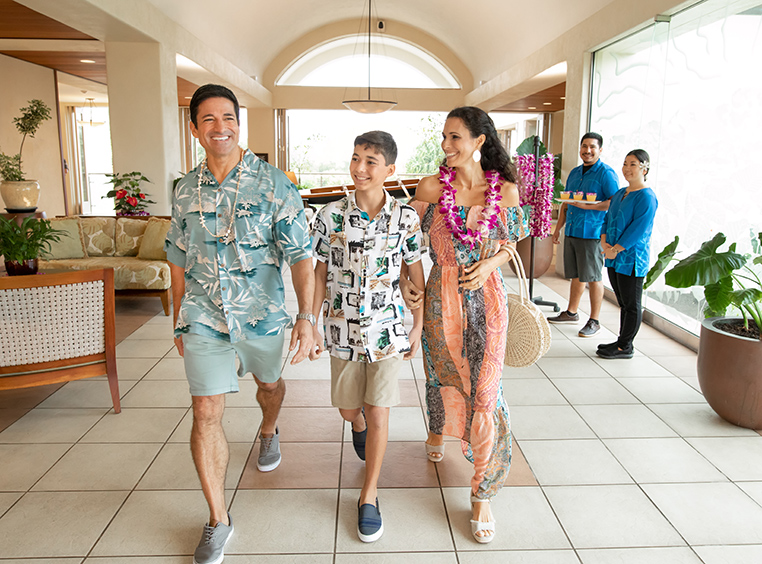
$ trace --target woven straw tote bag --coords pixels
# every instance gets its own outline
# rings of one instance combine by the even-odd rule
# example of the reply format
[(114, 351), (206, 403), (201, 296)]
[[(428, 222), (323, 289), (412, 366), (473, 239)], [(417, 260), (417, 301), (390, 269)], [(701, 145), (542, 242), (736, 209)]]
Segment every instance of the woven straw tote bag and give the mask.
[(510, 259), (514, 262), (519, 286), (519, 295), (507, 293), (508, 323), (505, 362), (507, 366), (519, 368), (532, 365), (544, 355), (549, 350), (551, 343), (551, 330), (546, 318), (537, 306), (529, 298), (525, 270), (516, 250), (511, 247), (504, 247), (509, 249)]

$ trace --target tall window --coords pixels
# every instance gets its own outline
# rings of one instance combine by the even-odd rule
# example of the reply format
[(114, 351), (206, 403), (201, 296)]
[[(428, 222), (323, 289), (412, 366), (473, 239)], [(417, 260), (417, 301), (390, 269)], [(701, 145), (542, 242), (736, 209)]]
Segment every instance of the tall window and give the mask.
[[(743, 252), (751, 248), (750, 234), (762, 230), (758, 157), (762, 152), (762, 137), (757, 129), (762, 120), (762, 75), (759, 71), (762, 54), (762, 3), (747, 1), (707, 0), (672, 16), (671, 21), (657, 23), (594, 54), (594, 71), (589, 129), (600, 132), (605, 138), (603, 159), (619, 171), (626, 152), (639, 147), (649, 151), (652, 161), (647, 183), (656, 191), (659, 203), (651, 245), (652, 263), (660, 250), (678, 234), (683, 256), (720, 231)], [(696, 334), (703, 314), (703, 296), (701, 290), (676, 290), (659, 281), (646, 296), (646, 307)]]

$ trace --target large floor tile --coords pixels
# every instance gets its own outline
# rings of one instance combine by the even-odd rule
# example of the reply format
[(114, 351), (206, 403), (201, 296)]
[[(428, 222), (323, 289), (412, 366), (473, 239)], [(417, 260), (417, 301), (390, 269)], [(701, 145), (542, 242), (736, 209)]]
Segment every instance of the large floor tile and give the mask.
[(744, 436), (752, 436), (757, 435), (754, 431), (735, 426), (722, 419), (706, 404), (653, 404), (649, 406), (652, 411), (683, 437)]
[(749, 564), (758, 562), (762, 562), (762, 545), (752, 545), (750, 546), (698, 546), (694, 548), (705, 564)]
[[(225, 409), (222, 421), (224, 432), (229, 443), (237, 442), (251, 445), (257, 438), (262, 418), (260, 407), (232, 407), (228, 406)], [(193, 421), (193, 414), (192, 409), (187, 411), (182, 421), (177, 427), (168, 442), (189, 443)]]
[(762, 508), (735, 485), (730, 483), (697, 483), (695, 484), (647, 484), (642, 486), (646, 493), (680, 533), (691, 545), (744, 544), (762, 544)]
[(695, 356), (660, 356), (653, 358), (657, 363), (674, 375), (681, 378), (686, 377), (692, 377), (697, 375), (697, 366)]
[(620, 564), (704, 564), (689, 547), (673, 547), (671, 548), (641, 548), (619, 549), (601, 549), (579, 550), (578, 554), (583, 564), (609, 564), (613, 563)]
[[(149, 557), (110, 557), (91, 557), (84, 560), (83, 564), (188, 564), (188, 556)], [(226, 561), (230, 560), (226, 557)]]
[[(389, 441), (426, 441), (428, 434), (426, 424), (422, 410), (418, 407), (394, 407), (390, 410), (389, 425)], [(344, 440), (351, 440), (351, 435), (350, 426), (346, 424), (345, 429)]]
[(721, 473), (682, 438), (653, 438), (649, 439), (605, 439), (604, 443), (635, 480), (639, 483), (664, 483), (726, 481), (726, 477)]
[(615, 359), (604, 359), (596, 356), (595, 362), (609, 374), (615, 377), (671, 377), (672, 374), (653, 360), (645, 356), (636, 356), (629, 360)]
[(681, 356), (691, 358), (695, 361), (696, 357), (696, 352), (675, 341), (664, 337), (663, 335), (658, 338), (637, 338), (636, 345), (640, 351), (657, 361), (659, 361), (658, 357), (671, 356)]
[(572, 407), (566, 406), (516, 406), (511, 409), (511, 422), (513, 435), (519, 440), (546, 439), (594, 438), (595, 436), (592, 430)]
[(124, 408), (121, 413), (113, 417), (110, 414), (99, 421), (80, 441), (84, 443), (136, 443), (140, 442), (153, 443), (163, 443), (169, 438), (187, 412), (189, 408)]
[(702, 395), (679, 378), (621, 378), (617, 380), (641, 401), (647, 404), (682, 403), (704, 403), (705, 401)]
[[(163, 447), (142, 478), (137, 486), (138, 490), (183, 490), (200, 489), (200, 483), (188, 444), (168, 444)], [(225, 486), (230, 489), (235, 488), (239, 480), (251, 448), (251, 444), (235, 443), (229, 443), (229, 460)]]
[(537, 378), (527, 379), (512, 379), (503, 380), (504, 397), (508, 406), (523, 405), (568, 405), (567, 401), (550, 380), (546, 378), (542, 379)]
[(284, 365), (281, 377), (285, 379), (307, 379), (330, 380), (331, 376), (330, 367), (330, 358), (327, 353), (323, 353), (319, 359), (312, 361), (307, 360), (295, 365), (290, 364), (290, 360)]
[(551, 379), (562, 378), (606, 378), (610, 375), (591, 359), (586, 357), (582, 358), (553, 358), (543, 357), (536, 363), (546, 375)]
[[(429, 464), (435, 465), (441, 487), (470, 487), (472, 478), (474, 474), (474, 465), (466, 459), (462, 452), (460, 442), (449, 441), (447, 445), (445, 457), (441, 462)], [(511, 466), (504, 486), (536, 486), (538, 483), (517, 441), (513, 439), (512, 446)]]
[(640, 405), (587, 405), (575, 407), (581, 416), (600, 438), (635, 438), (658, 437), (673, 437), (677, 434), (667, 425), (644, 406)]
[(162, 358), (174, 348), (173, 340), (167, 339), (163, 339), (159, 340), (151, 339), (128, 339), (116, 346), (116, 355), (118, 359), (137, 358), (143, 358), (158, 359)]
[(14, 505), (22, 495), (22, 493), (0, 493), (0, 517)]
[(629, 475), (600, 441), (596, 440), (566, 440), (522, 441), (523, 452), (538, 481), (542, 485), (628, 484), (633, 482)]
[(19, 491), (26, 491), (34, 485), (66, 452), (71, 446), (64, 444), (16, 444), (4, 445), (0, 444), (0, 491), (8, 492)]
[[(149, 556), (182, 555), (189, 557), (197, 546), (204, 523), (208, 522), (209, 512), (200, 488), (196, 491), (134, 491), (128, 498), (93, 549), (91, 556)], [(231, 500), (229, 491), (226, 499)]]
[(750, 437), (697, 438), (686, 439), (689, 443), (729, 478), (734, 481), (745, 481), (762, 480), (762, 436)]
[(18, 501), (0, 520), (0, 554), (7, 558), (32, 557), (85, 556), (96, 542), (126, 497), (128, 492), (30, 492)]
[(637, 399), (613, 378), (558, 378), (552, 381), (567, 400), (574, 405), (616, 404), (639, 403)]
[(341, 443), (313, 443), (285, 442), (280, 445), (282, 457), (280, 465), (274, 470), (269, 472), (260, 472), (256, 466), (260, 445), (258, 441), (250, 450), (238, 488), (245, 489), (319, 489), (337, 488), (339, 483), (341, 452)]
[(230, 555), (226, 553), (224, 562), (228, 564), (333, 564), (333, 554), (311, 554), (261, 555)]
[(336, 552), (399, 552), (450, 551), (454, 549), (439, 488), (415, 488), (413, 489), (381, 489), (378, 496), (380, 509), (384, 524), (384, 535), (375, 543), (362, 543), (357, 536), (357, 505), (360, 490), (342, 489), (340, 501)]
[(544, 358), (563, 357), (568, 358), (571, 357), (586, 357), (586, 354), (573, 342), (567, 339), (553, 339), (550, 347)]
[[(336, 555), (335, 564), (391, 564), (395, 562), (409, 564), (456, 564), (458, 561), (455, 552), (418, 552), (414, 553), (391, 553), (371, 554), (349, 553), (344, 554), (340, 553)], [(460, 562), (464, 562), (461, 557)]]
[(443, 488), (447, 511), (458, 551), (528, 550), (543, 549), (571, 549), (567, 538), (540, 488), (536, 487), (503, 488), (491, 503), (491, 510), (496, 522), (496, 531), (494, 540), (488, 544), (478, 544), (472, 537), (470, 524), (471, 514), (470, 503), (470, 488)]
[[(109, 386), (107, 380), (88, 379), (84, 380), (68, 382), (60, 389), (51, 395), (40, 404), (38, 408), (109, 408), (113, 406)], [(123, 381), (119, 383), (120, 397), (124, 397), (127, 392), (135, 385), (135, 381)]]
[[(0, 443), (75, 443), (103, 417), (108, 410), (104, 409), (58, 409), (50, 408), (32, 410), (0, 434)], [(118, 417), (119, 415), (110, 412), (107, 417)]]
[(505, 366), (503, 367), (502, 376), (503, 380), (515, 378), (523, 379), (534, 378), (539, 378), (543, 379), (548, 378), (536, 363), (528, 367), (516, 368)]
[[(422, 441), (406, 442), (392, 441), (388, 443), (378, 484), (380, 488), (408, 488), (423, 487), (436, 488), (439, 484), (435, 467), (426, 457)], [(350, 440), (344, 443), (344, 447), (341, 468), (341, 488), (362, 488), (365, 476), (365, 463), (357, 457)]]
[(83, 558), (54, 558), (52, 559), (7, 559), (1, 560), (2, 564), (79, 564), (83, 562)]
[(286, 393), (283, 404), (284, 407), (331, 407), (330, 390), (330, 380), (309, 380), (302, 379), (298, 380), (290, 380), (286, 381)]
[(340, 442), (342, 438), (344, 421), (337, 409), (332, 407), (283, 407), (278, 417), (278, 426), (281, 443), (288, 442)]
[(754, 482), (740, 482), (736, 484), (762, 507), (762, 482), (756, 481)]
[(117, 372), (119, 380), (135, 381), (143, 378), (160, 360), (156, 358), (126, 358), (122, 359), (117, 359)]
[(49, 384), (49, 385), (0, 391), (0, 410), (9, 409), (34, 408), (57, 390), (66, 384), (62, 383), (60, 384)]
[(546, 487), (544, 490), (560, 521), (575, 548), (615, 548), (661, 546), (681, 546), (685, 544), (676, 531), (638, 487), (634, 485), (598, 485), (596, 486), (572, 486)]
[(156, 363), (145, 375), (145, 380), (180, 380), (187, 381), (183, 359), (167, 358), (163, 358)]
[(147, 323), (130, 334), (125, 341), (136, 340), (142, 340), (173, 341), (173, 331), (171, 323), (163, 323), (156, 322), (152, 323)]
[(45, 475), (34, 487), (33, 491), (131, 490), (136, 484), (155, 457), (162, 445), (157, 444), (139, 443), (135, 444), (78, 444), (71, 448)]
[(460, 564), (580, 564), (580, 561), (572, 550), (556, 550), (550, 551), (538, 550), (526, 551), (510, 550), (508, 551), (495, 551), (489, 552), (485, 551), (471, 552), (460, 551), (458, 554)]
[(138, 383), (126, 394), (122, 400), (122, 407), (161, 407), (165, 408), (170, 407), (190, 407), (191, 403), (191, 397), (187, 381), (173, 380), (150, 380), (144, 379)]
[[(336, 529), (337, 489), (313, 490), (242, 490), (237, 493), (232, 505), (231, 512), (238, 530), (247, 532), (232, 538), (226, 550), (226, 554), (272, 553), (283, 554), (296, 553), (306, 553), (310, 554), (332, 552), (334, 545), (334, 533)], [(274, 534), (274, 531), (288, 525), (289, 535)]]

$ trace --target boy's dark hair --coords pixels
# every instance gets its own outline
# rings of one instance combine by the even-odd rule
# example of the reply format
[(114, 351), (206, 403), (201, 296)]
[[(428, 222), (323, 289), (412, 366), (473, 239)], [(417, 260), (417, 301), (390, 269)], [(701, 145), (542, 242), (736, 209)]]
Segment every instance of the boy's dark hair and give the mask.
[(386, 132), (376, 130), (361, 134), (355, 138), (354, 146), (362, 146), (365, 148), (372, 148), (383, 156), (387, 166), (395, 164), (397, 156), (397, 145), (392, 135)]
[(603, 146), (603, 139), (601, 135), (597, 133), (593, 132), (588, 132), (583, 135), (581, 139), (580, 144), (581, 145), (584, 140), (587, 139), (593, 139), (597, 140), (598, 144), (598, 148), (602, 148)]
[(207, 99), (218, 97), (229, 99), (233, 104), (235, 109), (236, 122), (240, 123), (240, 119), (239, 115), (240, 111), (238, 100), (232, 91), (226, 87), (214, 84), (207, 84), (198, 88), (194, 93), (190, 103), (190, 117), (194, 126), (198, 127), (197, 119), (198, 109), (200, 104)]
[[(448, 113), (447, 118), (460, 118), (474, 139), (485, 134), (485, 141), (480, 150), (482, 155), (480, 163), (483, 171), (492, 170), (497, 171), (505, 181), (513, 183), (517, 181), (516, 170), (505, 148), (499, 138), (493, 121), (485, 111), (480, 108), (472, 106), (457, 107)], [(446, 165), (446, 157), (441, 164)]]

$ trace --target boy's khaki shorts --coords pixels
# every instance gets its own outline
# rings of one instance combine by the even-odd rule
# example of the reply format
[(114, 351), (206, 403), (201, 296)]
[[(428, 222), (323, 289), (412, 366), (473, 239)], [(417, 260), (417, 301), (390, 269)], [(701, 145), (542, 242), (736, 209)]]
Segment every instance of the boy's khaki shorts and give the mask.
[(331, 356), (331, 395), (332, 405), (341, 409), (354, 409), (362, 407), (364, 403), (372, 406), (383, 407), (391, 407), (397, 405), (400, 401), (398, 377), (402, 362), (401, 355), (397, 355), (375, 362), (361, 362), (345, 360)]

